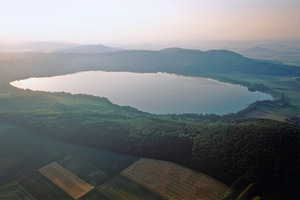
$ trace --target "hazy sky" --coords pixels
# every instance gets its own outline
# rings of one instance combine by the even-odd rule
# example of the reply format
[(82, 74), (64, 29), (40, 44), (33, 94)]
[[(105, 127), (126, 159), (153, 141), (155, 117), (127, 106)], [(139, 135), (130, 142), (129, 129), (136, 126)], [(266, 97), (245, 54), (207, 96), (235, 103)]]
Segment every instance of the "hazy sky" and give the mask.
[(141, 43), (146, 43), (166, 41), (220, 40), (246, 40), (269, 39), (291, 39), (300, 38), (300, 0), (175, 0), (91, 0), (0, 0), (0, 43), (5, 43), (29, 41), (62, 41), (86, 43), (118, 44)]

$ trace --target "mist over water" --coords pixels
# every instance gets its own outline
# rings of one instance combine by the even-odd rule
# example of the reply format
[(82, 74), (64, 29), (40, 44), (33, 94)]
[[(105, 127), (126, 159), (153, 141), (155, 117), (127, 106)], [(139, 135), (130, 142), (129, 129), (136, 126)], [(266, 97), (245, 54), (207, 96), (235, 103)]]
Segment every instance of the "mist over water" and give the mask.
[(59, 76), (39, 78), (31, 78), (24, 80), (11, 82), (11, 85), (20, 88), (42, 91), (57, 92), (65, 91), (74, 94), (83, 93), (107, 98), (113, 103), (120, 105), (132, 106), (142, 111), (158, 114), (174, 113), (179, 114), (185, 113), (222, 114), (233, 113), (245, 108), (250, 104), (258, 100), (262, 100), (273, 99), (270, 95), (259, 92), (249, 92), (246, 87), (225, 83), (211, 79), (199, 77), (189, 77), (165, 73), (143, 73), (119, 72), (89, 71)]

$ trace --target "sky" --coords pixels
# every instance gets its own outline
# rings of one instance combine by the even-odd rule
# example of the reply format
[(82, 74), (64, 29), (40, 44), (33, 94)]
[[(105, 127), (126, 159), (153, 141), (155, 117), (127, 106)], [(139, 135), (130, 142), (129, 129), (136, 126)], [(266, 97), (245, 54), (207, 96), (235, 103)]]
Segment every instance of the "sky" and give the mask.
[(250, 40), (279, 39), (300, 39), (300, 0), (175, 0), (77, 0), (0, 0), (0, 43), (14, 43), (30, 41), (54, 41), (95, 44), (128, 44), (175, 43), (189, 43), (199, 40), (217, 41), (222, 40)]

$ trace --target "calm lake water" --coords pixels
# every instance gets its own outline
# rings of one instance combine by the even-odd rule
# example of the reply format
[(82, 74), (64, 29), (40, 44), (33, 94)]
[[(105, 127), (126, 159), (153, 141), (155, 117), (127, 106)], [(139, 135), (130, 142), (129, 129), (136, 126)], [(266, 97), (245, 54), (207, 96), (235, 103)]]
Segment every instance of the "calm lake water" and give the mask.
[(270, 95), (259, 92), (249, 92), (246, 87), (221, 82), (211, 79), (199, 77), (189, 77), (165, 73), (141, 73), (119, 72), (89, 71), (59, 76), (40, 78), (31, 78), (24, 80), (11, 82), (11, 85), (19, 88), (43, 91), (58, 92), (62, 91), (74, 94), (83, 93), (107, 98), (114, 103), (120, 105), (132, 106), (142, 111), (159, 114), (172, 113), (197, 113), (210, 114), (208, 113), (222, 114), (233, 113), (245, 108), (248, 105), (258, 100), (262, 100), (273, 99)]

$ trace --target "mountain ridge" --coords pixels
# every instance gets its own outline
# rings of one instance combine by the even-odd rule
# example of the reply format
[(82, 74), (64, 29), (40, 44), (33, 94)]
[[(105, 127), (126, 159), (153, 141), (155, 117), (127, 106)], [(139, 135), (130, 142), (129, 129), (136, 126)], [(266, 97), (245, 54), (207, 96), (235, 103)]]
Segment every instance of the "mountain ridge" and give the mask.
[(63, 49), (58, 51), (58, 52), (69, 53), (80, 53), (84, 54), (95, 53), (106, 53), (120, 51), (122, 50), (117, 48), (111, 47), (110, 47), (100, 44), (96, 44), (98, 45), (82, 45), (71, 48)]
[[(242, 73), (259, 75), (278, 76), (300, 76), (300, 68), (295, 66), (287, 65), (283, 64), (257, 60), (245, 57), (237, 53), (227, 50), (213, 50), (205, 51), (175, 48), (171, 49), (164, 49), (159, 51), (147, 50), (127, 50), (105, 53), (91, 53), (87, 54), (75, 53), (63, 53), (59, 52), (49, 53), (36, 53), (35, 56), (26, 57), (16, 60), (16, 59), (0, 64), (4, 74), (5, 72), (5, 67), (15, 68), (15, 71), (11, 70), (12, 76), (11, 81), (18, 79), (27, 78), (34, 76), (47, 76), (58, 75), (83, 71), (99, 70), (110, 71), (124, 71), (145, 73), (150, 72), (161, 72), (172, 73), (191, 76), (200, 76), (211, 73)], [(17, 73), (18, 69), (24, 71), (16, 76), (13, 75)]]

